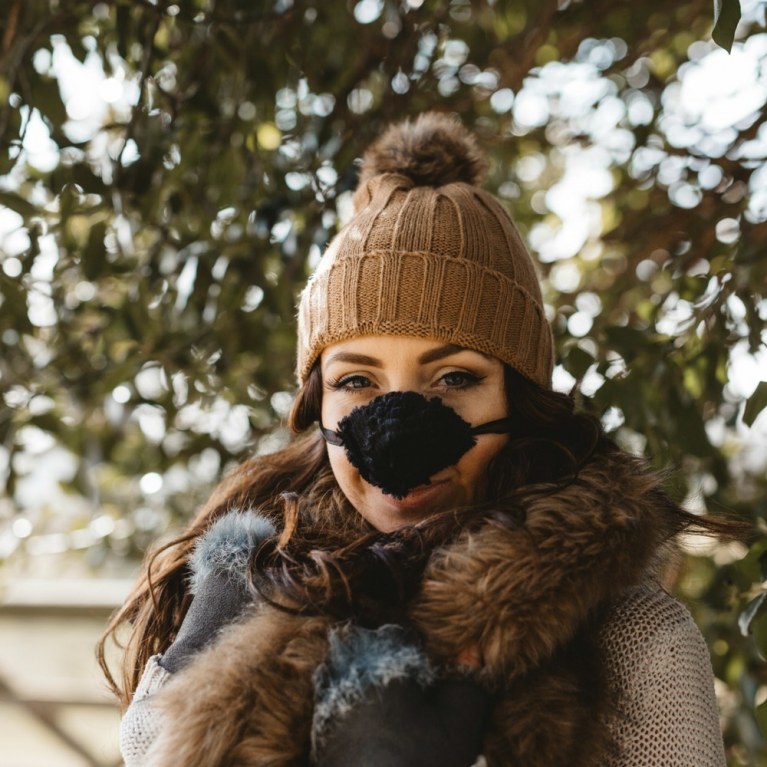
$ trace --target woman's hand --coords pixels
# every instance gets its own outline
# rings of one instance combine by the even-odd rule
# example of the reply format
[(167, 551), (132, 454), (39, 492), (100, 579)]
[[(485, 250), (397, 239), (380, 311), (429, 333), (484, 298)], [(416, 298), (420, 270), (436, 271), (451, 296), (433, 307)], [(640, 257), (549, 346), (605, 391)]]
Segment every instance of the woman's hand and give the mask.
[(250, 598), (243, 582), (232, 579), (225, 573), (210, 573), (200, 584), (175, 640), (157, 662), (168, 671), (174, 673), (183, 667), (191, 658), (211, 641), (221, 629), (235, 619), (249, 602)]
[(425, 689), (412, 679), (399, 679), (381, 687), (371, 687), (346, 715), (338, 718), (316, 752), (315, 763), (318, 767), (357, 767), (361, 764), (372, 767), (470, 767), (481, 753), (488, 705), (488, 695), (479, 685), (469, 680), (440, 680)]
[[(386, 625), (374, 630), (348, 625), (330, 633), (328, 658), (315, 677), (315, 707), (312, 738), (315, 763), (319, 767), (350, 767), (362, 764), (371, 767), (470, 767), (481, 752), (490, 696), (471, 679), (435, 679), (434, 671), (419, 646), (405, 630), (396, 625)], [(475, 648), (469, 648), (459, 659), (464, 667), (473, 667), (481, 661)]]
[(224, 626), (233, 621), (252, 600), (247, 589), (247, 573), (251, 555), (266, 539), (276, 533), (273, 524), (252, 510), (241, 512), (234, 510), (220, 517), (198, 541), (189, 562), (191, 574), (191, 587), (194, 597), (174, 642), (160, 658), (159, 664), (172, 673), (183, 667), (195, 654), (206, 646)]

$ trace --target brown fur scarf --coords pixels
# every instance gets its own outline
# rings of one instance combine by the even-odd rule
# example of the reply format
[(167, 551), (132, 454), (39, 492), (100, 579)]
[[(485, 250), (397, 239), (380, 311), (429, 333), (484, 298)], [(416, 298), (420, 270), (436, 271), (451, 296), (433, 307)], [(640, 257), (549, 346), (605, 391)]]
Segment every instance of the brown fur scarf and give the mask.
[[(559, 764), (581, 767), (605, 765), (610, 748), (604, 724), (606, 701), (596, 639), (602, 609), (656, 568), (677, 528), (671, 504), (659, 489), (657, 479), (631, 457), (617, 452), (586, 465), (572, 483), (547, 495), (532, 495), (525, 507), (525, 523), (516, 529), (490, 523), (433, 552), (409, 616), (435, 669), (448, 670), (462, 648), (479, 646), (484, 664), (480, 677), (497, 696), (485, 743), (484, 754), (489, 767), (548, 767)], [(227, 629), (213, 645), (201, 653), (157, 695), (166, 726), (150, 753), (150, 767), (304, 767), (310, 764), (310, 732), (314, 707), (314, 673), (328, 657), (329, 619), (300, 617), (263, 605)]]

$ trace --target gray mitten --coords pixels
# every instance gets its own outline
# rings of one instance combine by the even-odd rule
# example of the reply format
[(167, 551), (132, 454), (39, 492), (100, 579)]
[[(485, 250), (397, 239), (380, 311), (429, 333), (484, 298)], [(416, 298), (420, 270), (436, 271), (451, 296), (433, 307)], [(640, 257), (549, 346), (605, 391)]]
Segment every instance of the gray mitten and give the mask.
[(479, 685), (467, 679), (436, 680), (420, 650), (405, 640), (402, 630), (394, 626), (385, 626), (375, 631), (348, 627), (332, 635), (328, 661), (318, 672), (315, 681), (317, 694), (313, 728), (313, 757), (317, 767), (350, 767), (363, 764), (369, 767), (470, 767), (480, 755), (489, 705), (489, 696)]
[(275, 534), (273, 523), (252, 511), (241, 512), (232, 511), (217, 520), (197, 543), (189, 561), (191, 571), (190, 590), (194, 597), (175, 640), (158, 661), (168, 671), (175, 672), (184, 666), (192, 656), (209, 643), (219, 630), (237, 617), (250, 600), (246, 584), (247, 567), (251, 555), (265, 539)]

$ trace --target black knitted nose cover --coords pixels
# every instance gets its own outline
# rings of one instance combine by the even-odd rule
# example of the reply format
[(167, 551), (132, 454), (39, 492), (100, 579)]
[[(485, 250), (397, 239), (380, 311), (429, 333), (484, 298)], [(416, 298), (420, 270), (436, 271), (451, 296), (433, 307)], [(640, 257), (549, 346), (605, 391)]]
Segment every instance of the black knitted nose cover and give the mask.
[(508, 431), (508, 418), (474, 428), (438, 398), (428, 399), (415, 392), (389, 392), (354, 410), (340, 421), (335, 432), (321, 427), (322, 434), (330, 444), (344, 446), (349, 460), (365, 480), (395, 498), (404, 498), (413, 487), (429, 483), (429, 478), (444, 468), (455, 464), (476, 443), (473, 434)]

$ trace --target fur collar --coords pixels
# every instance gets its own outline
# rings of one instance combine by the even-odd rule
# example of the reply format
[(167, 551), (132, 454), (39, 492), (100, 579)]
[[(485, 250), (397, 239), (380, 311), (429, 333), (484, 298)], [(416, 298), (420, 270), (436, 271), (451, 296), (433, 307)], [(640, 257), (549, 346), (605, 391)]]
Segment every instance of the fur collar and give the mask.
[[(545, 493), (530, 494), (521, 500), (524, 522), (515, 528), (491, 522), (432, 552), (419, 592), (409, 616), (422, 641), (422, 652), (430, 669), (449, 674), (453, 659), (467, 646), (479, 647), (484, 665), (480, 677), (498, 696), (485, 747), (488, 765), (602, 765), (610, 748), (601, 720), (604, 698), (596, 636), (603, 609), (658, 568), (678, 528), (673, 505), (659, 489), (657, 478), (632, 457), (617, 451), (589, 463), (568, 486)], [(328, 678), (327, 665), (334, 628), (327, 618), (291, 616), (262, 604), (226, 630), (157, 696), (167, 725), (150, 753), (150, 767), (235, 765), (308, 766), (315, 699), (334, 700), (334, 695), (315, 688), (315, 680)], [(324, 707), (323, 721), (332, 720), (333, 712)], [(385, 669), (387, 679), (393, 678), (391, 666)]]

